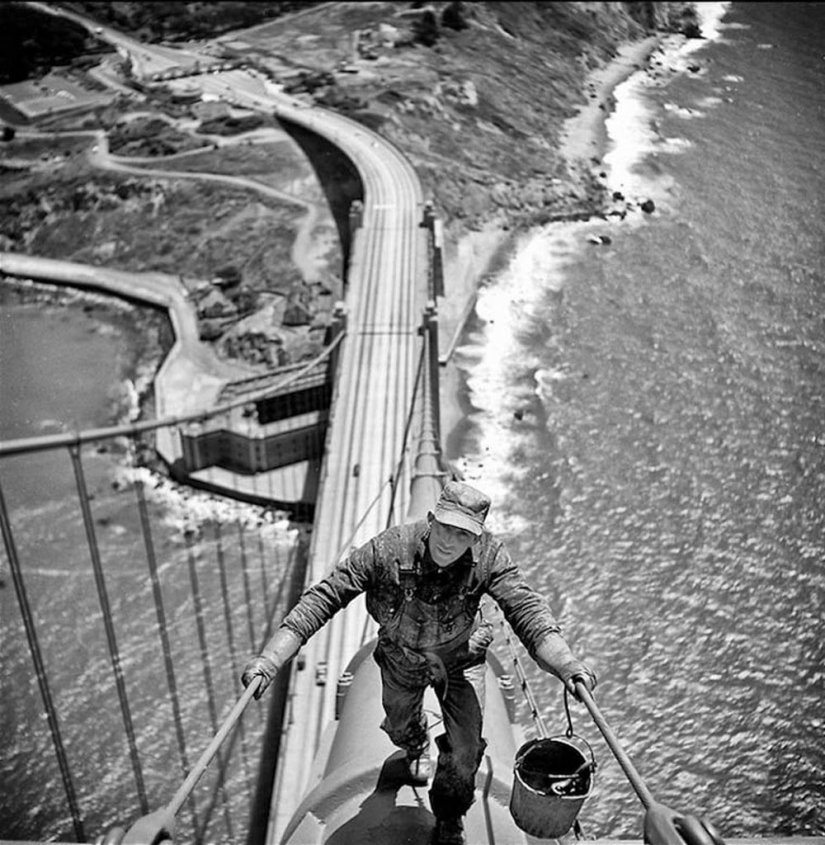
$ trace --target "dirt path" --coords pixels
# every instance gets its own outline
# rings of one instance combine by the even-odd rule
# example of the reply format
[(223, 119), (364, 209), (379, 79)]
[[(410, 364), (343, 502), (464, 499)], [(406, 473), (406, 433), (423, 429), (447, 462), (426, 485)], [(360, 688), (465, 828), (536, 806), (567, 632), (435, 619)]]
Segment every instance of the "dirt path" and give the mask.
[[(124, 158), (112, 155), (109, 151), (107, 135), (102, 131), (97, 133), (97, 145), (89, 152), (89, 160), (94, 166), (104, 170), (117, 171), (138, 176), (172, 179), (188, 179), (217, 182), (248, 190), (300, 207), (306, 211), (299, 223), (291, 251), (291, 259), (300, 272), (306, 283), (310, 284), (318, 279), (320, 270), (319, 263), (326, 250), (325, 243), (318, 244), (315, 240), (315, 231), (323, 216), (322, 210), (317, 203), (308, 202), (291, 194), (268, 186), (252, 178), (204, 172), (163, 170), (142, 165), (158, 162), (157, 158)], [(284, 134), (277, 130), (266, 130), (256, 129), (254, 133), (256, 143), (268, 143), (282, 138)], [(249, 140), (245, 134), (232, 139), (232, 143), (239, 145)], [(224, 139), (223, 146), (232, 145)]]

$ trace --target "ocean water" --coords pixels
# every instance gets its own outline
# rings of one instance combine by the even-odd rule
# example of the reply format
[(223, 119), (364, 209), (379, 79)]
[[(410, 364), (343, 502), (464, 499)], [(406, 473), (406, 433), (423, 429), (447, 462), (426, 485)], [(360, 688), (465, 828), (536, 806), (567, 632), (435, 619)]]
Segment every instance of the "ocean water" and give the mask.
[[(475, 319), (458, 353), (472, 405), (460, 466), (495, 499), (491, 519), (529, 576), (550, 598), (571, 644), (598, 672), (597, 702), (657, 800), (683, 812), (707, 817), (727, 836), (825, 834), (825, 218), (825, 3), (701, 3), (706, 39), (682, 45), (668, 40), (647, 72), (637, 73), (618, 88), (603, 173), (609, 189), (622, 194), (628, 214), (584, 223), (551, 225), (524, 234), (506, 267), (480, 291)], [(644, 810), (584, 708), (575, 706), (575, 730), (593, 743), (600, 766), (595, 792), (579, 815), (587, 836), (639, 836)], [(528, 679), (549, 724), (560, 731), (565, 723), (558, 683), (532, 668)], [(646, 198), (656, 203), (652, 215), (638, 209)]]
[[(123, 441), (84, 446), (82, 460), (134, 735), (148, 808), (164, 807), (184, 778), (171, 695), (135, 486), (142, 483), (151, 529), (148, 539), (153, 547), (189, 769), (212, 740), (214, 714), (219, 724), (240, 695), (240, 667), (263, 643), (269, 622), (284, 614), (290, 575), (299, 565), (304, 529), (280, 514), (198, 493), (143, 469), (134, 469)], [(70, 459), (65, 450), (3, 459), (0, 479), (85, 835), (89, 842), (116, 826), (128, 827), (141, 813), (137, 782), (115, 684), (101, 610)], [(93, 297), (74, 298), (68, 303), (22, 303), (6, 290), (0, 308), (1, 440), (116, 425), (135, 414), (135, 395), (160, 361), (164, 323), (132, 307)], [(75, 831), (36, 677), (5, 551), (0, 564), (0, 840), (74, 841)], [(228, 842), (245, 838), (267, 711), (256, 703), (246, 710), (240, 732), (223, 749), (224, 782), (218, 780), (219, 760), (211, 766), (178, 816), (180, 841)]]

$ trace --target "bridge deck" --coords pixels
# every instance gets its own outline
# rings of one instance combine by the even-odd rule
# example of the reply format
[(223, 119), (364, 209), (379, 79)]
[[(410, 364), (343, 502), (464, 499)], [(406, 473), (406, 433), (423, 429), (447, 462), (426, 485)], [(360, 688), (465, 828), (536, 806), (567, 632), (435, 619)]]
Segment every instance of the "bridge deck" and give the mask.
[[(426, 230), (422, 228), (423, 200), (419, 183), (410, 165), (393, 149), (342, 117), (297, 111), (283, 114), (329, 139), (348, 154), (360, 171), (364, 187), (364, 219), (354, 238), (348, 277), (347, 332), (340, 356), (315, 521), (307, 582), (317, 581), (344, 554), (390, 524), (406, 518), (409, 499), (409, 471), (404, 475), (394, 495), (391, 480), (397, 477), (422, 344), (419, 329), (427, 299), (428, 270)], [(321, 743), (323, 729), (334, 717), (337, 678), (362, 642), (369, 625), (362, 601), (357, 601), (325, 627), (302, 650), (301, 669), (293, 668), (291, 699), (272, 798), (268, 841), (277, 842), (308, 786), (312, 761)]]

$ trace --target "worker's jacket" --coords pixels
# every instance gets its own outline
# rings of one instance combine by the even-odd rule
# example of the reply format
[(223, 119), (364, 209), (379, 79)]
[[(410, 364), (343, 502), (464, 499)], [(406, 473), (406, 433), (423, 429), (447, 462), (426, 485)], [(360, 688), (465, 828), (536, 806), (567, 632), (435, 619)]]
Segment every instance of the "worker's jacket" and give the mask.
[(545, 599), (525, 581), (503, 544), (488, 531), (454, 563), (442, 569), (433, 562), (428, 549), (429, 526), (426, 520), (387, 529), (362, 546), (333, 568), (330, 574), (307, 590), (283, 622), (305, 642), (336, 613), (361, 593), (365, 593), (367, 610), (379, 626), (379, 646), (375, 659), (383, 655), (394, 661), (419, 662), (419, 656), (434, 657), (448, 665), (474, 662), (467, 643), (480, 624), (479, 605), (485, 593), (495, 600), (516, 634), (531, 654), (549, 633), (559, 632), (559, 627)]

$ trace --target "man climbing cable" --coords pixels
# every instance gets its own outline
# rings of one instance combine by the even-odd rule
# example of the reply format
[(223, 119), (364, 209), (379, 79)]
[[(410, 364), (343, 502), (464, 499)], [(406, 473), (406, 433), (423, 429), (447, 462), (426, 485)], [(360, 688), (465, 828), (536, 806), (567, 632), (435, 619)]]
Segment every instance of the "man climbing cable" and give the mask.
[[(448, 482), (427, 519), (384, 530), (335, 566), (328, 576), (306, 590), (259, 656), (249, 661), (241, 677), (246, 687), (260, 675), (257, 699), (304, 643), (356, 596), (365, 592), (367, 609), (380, 627), (374, 655), (382, 677), (383, 728), (394, 744), (406, 752), (410, 781), (423, 786), (431, 780), (430, 803), (436, 822), (433, 841), (438, 845), (464, 844), (463, 818), (474, 800), (475, 777), (486, 746), (482, 733), (486, 649), (494, 639), (490, 622), (484, 619), (480, 604), (486, 594), (496, 601), (517, 636), (541, 668), (558, 676), (574, 695), (576, 680), (593, 690), (596, 680), (594, 673), (571, 652), (544, 597), (527, 583), (501, 541), (483, 526), (491, 504), (489, 496), (463, 482)], [(433, 775), (423, 701), (427, 687), (432, 685), (442, 710), (444, 733), (436, 738), (437, 765)]]

